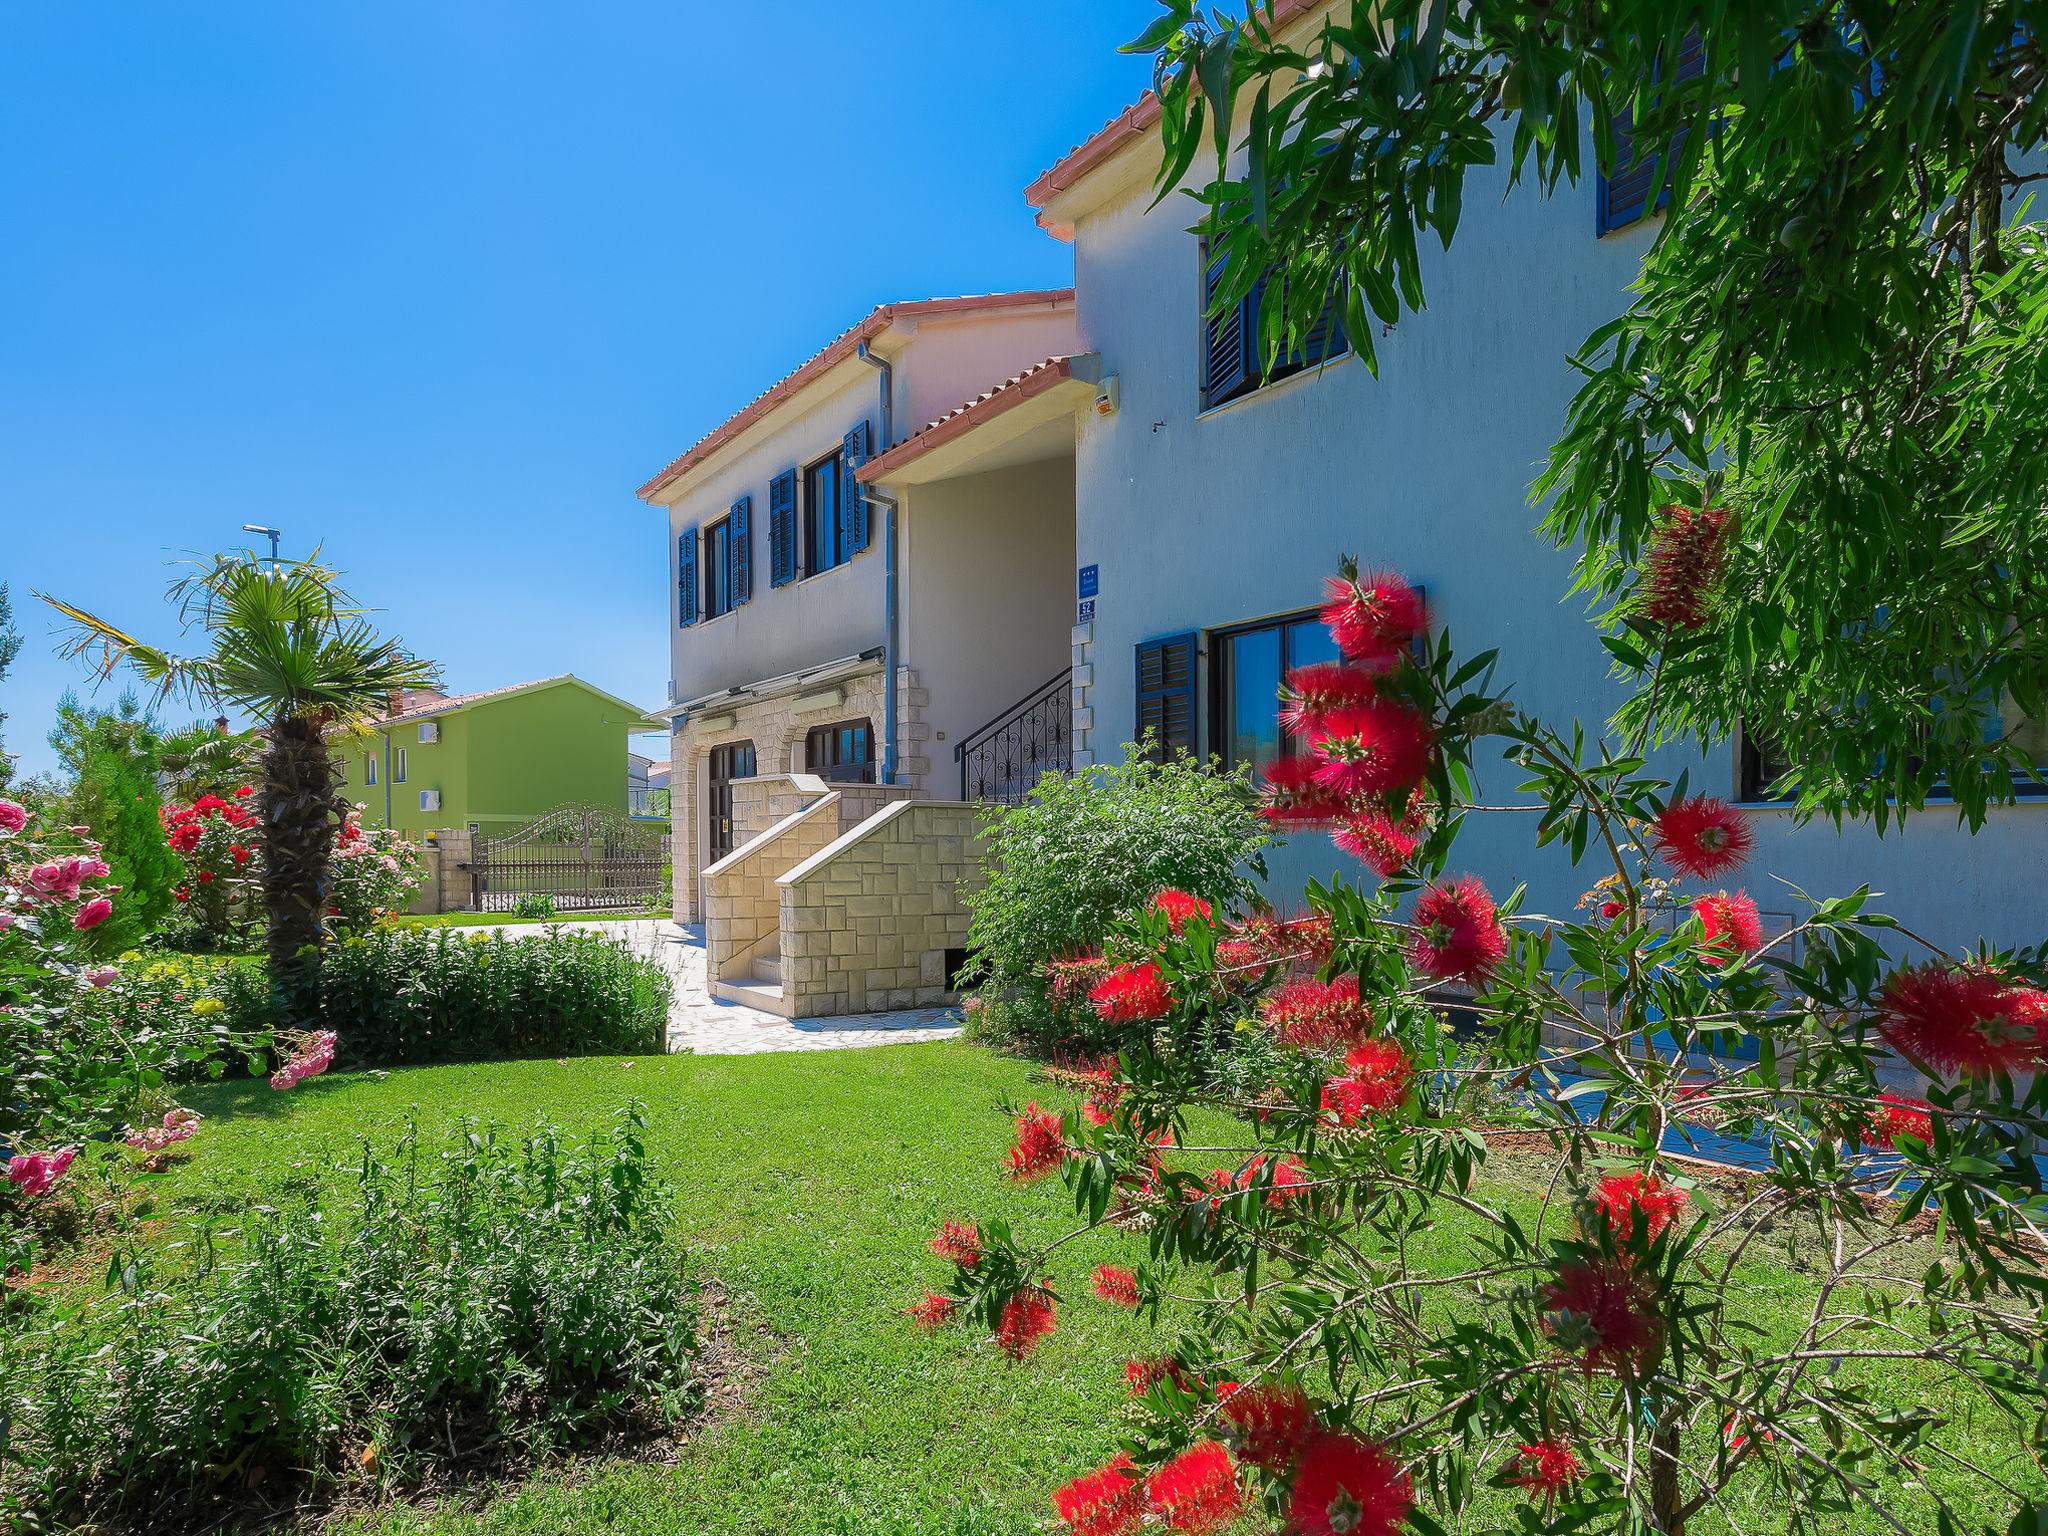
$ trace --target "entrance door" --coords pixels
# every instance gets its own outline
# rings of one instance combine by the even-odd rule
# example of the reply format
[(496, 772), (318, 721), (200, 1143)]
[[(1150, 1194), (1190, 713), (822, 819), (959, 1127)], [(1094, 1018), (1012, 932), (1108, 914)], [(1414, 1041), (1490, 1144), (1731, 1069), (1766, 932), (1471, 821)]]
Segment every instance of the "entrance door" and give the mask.
[(735, 780), (753, 777), (756, 772), (755, 746), (751, 741), (739, 741), (712, 748), (709, 757), (709, 791), (707, 803), (709, 862), (714, 862), (732, 852), (734, 847), (733, 799), (732, 785)]

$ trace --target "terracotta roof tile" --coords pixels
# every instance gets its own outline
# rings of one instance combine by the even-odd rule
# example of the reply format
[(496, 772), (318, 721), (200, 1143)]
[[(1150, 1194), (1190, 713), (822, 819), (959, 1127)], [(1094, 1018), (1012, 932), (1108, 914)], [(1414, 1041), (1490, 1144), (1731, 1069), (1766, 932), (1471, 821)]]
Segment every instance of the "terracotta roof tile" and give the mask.
[(887, 452), (876, 456), (856, 471), (856, 478), (867, 484), (1004, 411), (1031, 398), (1072, 375), (1074, 361), (1085, 354), (1071, 354), (1047, 358), (939, 416)]
[(873, 339), (897, 320), (949, 314), (964, 314), (1072, 302), (1074, 289), (1068, 288), (897, 302), (880, 306), (701, 438), (637, 491), (641, 499), (651, 501), (666, 485), (698, 465), (764, 415), (856, 351), (861, 343)]

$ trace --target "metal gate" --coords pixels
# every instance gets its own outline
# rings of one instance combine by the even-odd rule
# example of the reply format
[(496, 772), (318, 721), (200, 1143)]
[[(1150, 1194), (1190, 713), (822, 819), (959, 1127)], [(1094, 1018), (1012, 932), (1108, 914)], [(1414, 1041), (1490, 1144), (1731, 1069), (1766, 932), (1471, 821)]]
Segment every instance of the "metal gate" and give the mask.
[(503, 836), (475, 835), (468, 864), (473, 908), (478, 911), (511, 911), (523, 895), (546, 894), (560, 913), (639, 906), (667, 893), (663, 878), (669, 838), (660, 826), (632, 820), (619, 811), (596, 806), (562, 806)]

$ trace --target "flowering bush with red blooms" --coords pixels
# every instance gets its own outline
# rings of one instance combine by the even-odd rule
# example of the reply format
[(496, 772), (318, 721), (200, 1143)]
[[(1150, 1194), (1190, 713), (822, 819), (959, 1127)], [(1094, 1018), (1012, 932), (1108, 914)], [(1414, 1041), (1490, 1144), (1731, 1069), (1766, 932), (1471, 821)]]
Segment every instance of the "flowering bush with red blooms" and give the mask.
[(167, 837), (183, 864), (183, 877), (172, 893), (204, 940), (218, 948), (237, 923), (250, 918), (253, 899), (259, 889), (261, 832), (254, 807), (254, 789), (243, 785), (228, 799), (207, 792), (185, 806), (166, 806), (161, 813)]
[(1652, 622), (1680, 630), (1698, 630), (1707, 624), (1718, 596), (1718, 588), (1730, 554), (1732, 527), (1727, 510), (1718, 506), (1697, 507), (1667, 506), (1644, 566), (1637, 599), (1642, 613)]
[(365, 807), (359, 805), (346, 814), (336, 834), (333, 873), (327, 897), (328, 926), (341, 935), (360, 934), (382, 920), (405, 910), (424, 883), (424, 857), (421, 849), (393, 828), (364, 828), (360, 820)]
[[(1067, 1186), (1045, 1209), (1079, 1212), (1079, 1224), (1030, 1234), (991, 1221), (945, 1287), (955, 1320), (1019, 1357), (1056, 1324), (1054, 1254), (1100, 1228), (1147, 1239), (1146, 1289), (1193, 1313), (1158, 1358), (1132, 1362), (1123, 1459), (1062, 1489), (1055, 1508), (1072, 1531), (1137, 1529), (1133, 1487), (1143, 1487), (1146, 1528), (1189, 1529), (1251, 1509), (1292, 1536), (1460, 1529), (1480, 1484), (1527, 1503), (1517, 1527), (1679, 1535), (1731, 1495), (1810, 1528), (1852, 1506), (1882, 1510), (1882, 1528), (1934, 1531), (1953, 1516), (1927, 1466), (1959, 1454), (1942, 1416), (1976, 1396), (2025, 1425), (2047, 1424), (2045, 1205), (2031, 1153), (2048, 1128), (2048, 995), (2030, 955), (1935, 952), (1872, 909), (1867, 892), (1810, 900), (1771, 936), (1746, 897), (1686, 885), (1733, 874), (1750, 843), (1740, 817), (1583, 735), (1550, 730), (1490, 691), (1491, 655), (1459, 662), (1447, 636), (1409, 633), (1392, 580), (1345, 575), (1329, 616), (1348, 659), (1372, 670), (1372, 704), (1412, 710), (1429, 745), (1420, 781), (1378, 803), (1393, 818), (1421, 798), (1437, 812), (1401, 869), (1365, 886), (1311, 884), (1305, 921), (1223, 911), (1180, 930), (1141, 910), (1104, 948), (1142, 957), (1101, 1000), (1133, 1021), (1105, 1078), (1076, 1079), (1071, 1107), (1026, 1110), (1012, 1164)], [(1513, 814), (1564, 861), (1598, 861), (1603, 915), (1538, 912), (1450, 870), (1459, 828), (1494, 811)], [(1736, 1270), (1758, 1235), (1793, 1220), (1821, 1237), (1802, 1252), (1812, 1285), (1773, 1293), (1767, 1330)], [(1506, 1102), (1521, 1150), (1543, 1130), (1549, 1195), (1530, 1211), (1479, 1178)], [(1938, 1208), (1942, 1236), (1925, 1265), (1874, 1262)], [(1695, 1159), (1725, 1155), (1726, 1137), (1752, 1146), (1762, 1174), (1702, 1176)], [(1246, 985), (1220, 986), (1219, 931), (1264, 962)], [(1504, 754), (1518, 790), (1477, 792), (1484, 743)], [(1885, 1385), (1910, 1368), (1913, 1413)], [(1730, 1420), (1747, 1426), (1739, 1448), (1717, 1432)]]

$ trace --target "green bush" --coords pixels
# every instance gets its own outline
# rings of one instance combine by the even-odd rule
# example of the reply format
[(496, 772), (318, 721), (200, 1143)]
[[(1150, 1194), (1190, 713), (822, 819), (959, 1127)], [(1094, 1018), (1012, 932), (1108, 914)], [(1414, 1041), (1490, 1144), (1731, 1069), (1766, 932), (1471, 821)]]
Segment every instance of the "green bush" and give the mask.
[(556, 908), (551, 895), (543, 892), (529, 892), (520, 895), (513, 910), (513, 916), (525, 920), (553, 920), (556, 916)]
[(1164, 887), (1180, 889), (1224, 907), (1249, 905), (1256, 891), (1249, 875), (1264, 873), (1262, 850), (1270, 840), (1245, 770), (1225, 775), (1184, 754), (1157, 763), (1128, 746), (1123, 760), (1066, 776), (1047, 775), (1025, 804), (990, 811), (985, 886), (970, 898), (972, 964), (990, 1002), (1002, 1000), (1008, 1033), (1047, 1036), (1061, 1031), (1048, 998), (1043, 971), (1047, 961), (1096, 952), (1116, 922), (1131, 915)]
[(571, 1149), (551, 1127), (520, 1140), (466, 1121), (435, 1156), (410, 1128), (388, 1160), (364, 1143), (337, 1187), (281, 1208), (259, 1207), (239, 1234), (204, 1233), (180, 1273), (160, 1273), (148, 1256), (114, 1265), (117, 1291), (83, 1308), (42, 1304), (0, 1342), (0, 1518), (7, 1528), (59, 1529), (74, 1521), (213, 1524), (252, 1485), (267, 1505), (329, 1489), (345, 1478), (407, 1483), (454, 1454), (495, 1446), (487, 1460), (531, 1456), (600, 1428), (650, 1428), (675, 1420), (695, 1399), (695, 1310), (670, 1230), (673, 1195), (649, 1179), (641, 1108), (629, 1103), (613, 1132)]
[(495, 932), (436, 929), (381, 929), (329, 945), (309, 983), (318, 993), (303, 1016), (311, 1028), (334, 1031), (344, 1065), (401, 1065), (607, 1053), (656, 1054), (665, 1048), (671, 981), (657, 961), (636, 955), (625, 943), (596, 932), (549, 929), (514, 938)]

